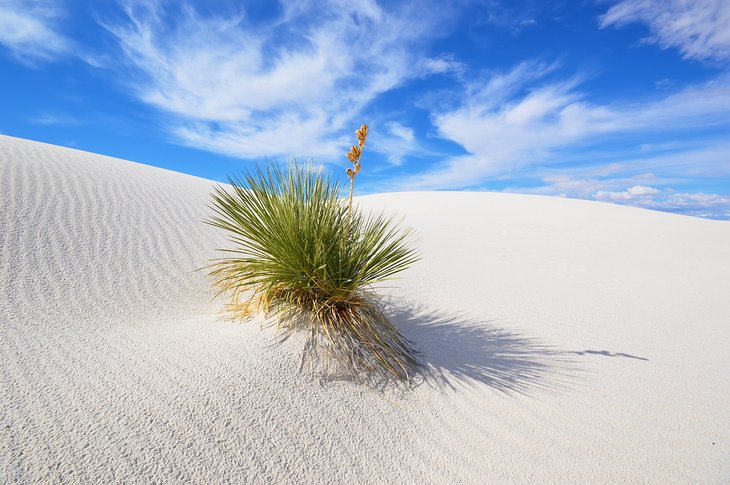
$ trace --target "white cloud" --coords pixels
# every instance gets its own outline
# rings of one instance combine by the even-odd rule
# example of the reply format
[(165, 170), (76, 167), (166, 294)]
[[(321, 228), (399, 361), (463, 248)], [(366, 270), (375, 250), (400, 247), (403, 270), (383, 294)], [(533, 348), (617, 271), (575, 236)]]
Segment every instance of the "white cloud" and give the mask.
[[(687, 149), (678, 153), (661, 154), (645, 159), (629, 160), (603, 165), (539, 170), (533, 175), (542, 181), (542, 185), (525, 187), (519, 185), (505, 189), (506, 192), (525, 193), (595, 200), (716, 219), (730, 219), (730, 195), (681, 192), (671, 187), (687, 183), (688, 177), (696, 177), (695, 180), (716, 180), (730, 177), (730, 146), (726, 146), (724, 158), (725, 167), (722, 172), (706, 170), (702, 168), (704, 158), (708, 157), (714, 163), (713, 157), (719, 153), (712, 148)], [(664, 173), (656, 174), (659, 168)]]
[(635, 186), (620, 192), (600, 191), (595, 194), (595, 199), (600, 201), (609, 202), (651, 209), (709, 218), (726, 219), (730, 218), (730, 197), (716, 194), (696, 193), (678, 193), (671, 189), (660, 190), (651, 187)]
[(381, 127), (385, 129), (380, 129), (375, 125), (371, 135), (372, 149), (385, 155), (388, 161), (393, 165), (401, 165), (406, 156), (416, 154), (424, 154), (428, 152), (422, 147), (414, 133), (413, 129), (395, 121), (387, 121)]
[[(642, 173), (634, 175), (611, 177), (601, 177), (589, 171), (585, 171), (579, 174), (561, 173), (539, 174), (540, 178), (544, 184), (536, 187), (510, 187), (504, 190), (505, 192), (534, 194), (586, 199), (595, 199), (597, 193), (613, 191), (617, 193), (624, 191), (626, 187), (645, 187), (645, 184), (669, 182), (664, 179), (660, 179), (651, 173)], [(640, 192), (641, 188), (636, 190)]]
[(730, 219), (730, 196), (700, 193), (671, 193), (663, 200), (658, 200), (654, 202), (654, 209), (687, 214), (701, 217), (705, 217), (721, 219)]
[(701, 217), (720, 219), (730, 219), (730, 195), (679, 192), (669, 187), (661, 188), (645, 184), (664, 185), (675, 182), (681, 183), (683, 181), (658, 177), (651, 173), (644, 173), (631, 176), (602, 178), (591, 176), (591, 170), (585, 170), (578, 176), (563, 174), (543, 175), (542, 179), (545, 185), (527, 188), (521, 187), (505, 189), (505, 192), (534, 194), (594, 200)]
[(419, 69), (423, 71), (423, 75), (451, 73), (460, 74), (467, 68), (462, 62), (457, 60), (453, 55), (445, 55), (437, 57), (425, 57), (419, 60), (416, 66)]
[(272, 156), (299, 156), (307, 158), (314, 156), (344, 156), (352, 140), (346, 139), (336, 140), (326, 128), (329, 120), (325, 113), (305, 112), (304, 117), (293, 109), (269, 118), (260, 117), (250, 123), (233, 121), (222, 123), (209, 123), (196, 121), (177, 123), (171, 130), (185, 144), (210, 151), (239, 157), (250, 158)]
[(515, 36), (525, 29), (539, 24), (533, 16), (538, 14), (549, 2), (507, 2), (494, 0), (475, 2), (484, 9), (478, 14), (479, 20), (506, 30)]
[(600, 27), (619, 26), (636, 22), (645, 23), (649, 28), (651, 33), (644, 41), (654, 43), (665, 49), (673, 47), (679, 49), (683, 57), (689, 59), (704, 60), (708, 59), (725, 60), (730, 59), (730, 3), (726, 0), (622, 0), (611, 8), (600, 19)]
[(689, 145), (672, 148), (671, 144), (666, 152), (659, 149), (658, 153), (649, 152), (642, 158), (630, 158), (618, 161), (614, 164), (619, 170), (635, 172), (642, 171), (660, 171), (667, 175), (697, 178), (717, 179), (730, 176), (730, 143), (725, 139), (705, 139), (696, 146)]
[[(545, 81), (546, 77), (554, 71), (554, 66), (535, 63), (522, 63), (507, 73), (495, 75), (488, 79), (471, 81), (464, 88), (461, 103), (455, 108), (434, 113), (433, 120), (440, 136), (461, 145), (467, 153), (450, 159), (428, 172), (411, 177), (403, 182), (403, 189), (444, 188), (461, 188), (479, 185), (490, 177), (503, 176), (527, 167), (561, 161), (560, 153), (591, 145), (616, 136), (658, 133), (664, 138), (673, 132), (686, 134), (706, 130), (730, 130), (730, 90), (726, 87), (730, 80), (727, 76), (644, 103), (598, 104), (589, 102), (579, 90), (580, 78), (556, 82)], [(730, 145), (720, 143), (712, 149), (721, 151), (714, 159), (727, 159), (730, 154)]]
[(638, 200), (645, 199), (649, 199), (653, 196), (662, 192), (656, 188), (638, 185), (635, 185), (622, 192), (598, 191), (595, 195), (596, 200), (617, 202)]
[(397, 122), (388, 122), (385, 126), (391, 134), (406, 143), (413, 143), (415, 140), (415, 136), (413, 130)]
[[(357, 2), (330, 1), (309, 5), (302, 2), (284, 3), (284, 14), (269, 25), (251, 25), (243, 13), (230, 17), (204, 16), (188, 6), (171, 13), (159, 3), (128, 2), (125, 6), (127, 22), (106, 24), (119, 41), (125, 61), (139, 73), (133, 88), (140, 99), (184, 120), (173, 124), (172, 130), (183, 143), (213, 151), (244, 157), (288, 155), (332, 156), (347, 148), (349, 137), (341, 138), (343, 130), (360, 125), (363, 108), (380, 94), (399, 86), (408, 79), (422, 75), (425, 69), (414, 69), (420, 45), (432, 36), (431, 28), (442, 15), (435, 11), (423, 16), (416, 4), (405, 4), (386, 11), (373, 0)], [(430, 71), (450, 68), (432, 61)]]
[(56, 26), (61, 16), (61, 12), (54, 2), (43, 0), (3, 0), (0, 6), (0, 43), (7, 48), (14, 57), (27, 64), (32, 65), (36, 62), (51, 60), (60, 55), (68, 53), (71, 47), (70, 41), (56, 31)]
[(67, 115), (61, 114), (47, 113), (43, 113), (38, 116), (30, 118), (29, 121), (37, 124), (46, 125), (73, 125), (82, 124), (83, 122), (76, 118)]

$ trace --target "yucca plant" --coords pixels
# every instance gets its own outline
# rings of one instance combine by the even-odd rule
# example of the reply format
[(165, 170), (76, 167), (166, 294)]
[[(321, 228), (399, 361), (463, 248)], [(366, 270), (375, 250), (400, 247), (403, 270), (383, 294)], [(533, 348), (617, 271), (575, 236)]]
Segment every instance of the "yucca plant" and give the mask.
[(322, 351), (338, 370), (356, 378), (410, 380), (419, 365), (415, 351), (383, 311), (372, 285), (391, 279), (419, 259), (411, 245), (413, 233), (409, 228), (401, 229), (396, 221), (379, 214), (364, 214), (340, 196), (342, 187), (319, 169), (294, 162), (285, 167), (270, 165), (229, 180), (230, 188), (218, 187), (213, 194), (211, 207), (215, 214), (206, 222), (226, 231), (233, 246), (224, 250), (226, 256), (211, 263), (211, 274), (219, 288), (231, 298), (230, 309), (236, 318), (247, 319), (260, 311), (287, 336), (301, 329), (309, 334), (302, 363), (309, 358), (316, 360)]

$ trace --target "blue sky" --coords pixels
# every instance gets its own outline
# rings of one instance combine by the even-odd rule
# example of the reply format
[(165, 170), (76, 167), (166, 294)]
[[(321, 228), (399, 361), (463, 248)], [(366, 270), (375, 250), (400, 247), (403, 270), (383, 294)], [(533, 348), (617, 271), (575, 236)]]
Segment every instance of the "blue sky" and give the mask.
[(0, 0), (0, 133), (105, 154), (219, 180), (261, 161), (296, 158), (320, 161), (345, 181), (348, 147), (355, 143), (354, 130), (365, 121), (371, 128), (357, 185), (359, 193), (405, 190), (488, 190), (553, 195), (605, 201), (720, 219), (730, 219), (730, 0), (507, 1), (325, 2), (220, 1), (211, 2), (36, 0)]

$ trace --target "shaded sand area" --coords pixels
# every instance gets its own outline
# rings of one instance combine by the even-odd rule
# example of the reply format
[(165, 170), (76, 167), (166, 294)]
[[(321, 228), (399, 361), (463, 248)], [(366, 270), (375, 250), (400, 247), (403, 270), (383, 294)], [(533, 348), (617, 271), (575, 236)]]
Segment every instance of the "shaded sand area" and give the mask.
[(381, 483), (626, 482), (729, 483), (730, 467), (730, 223), (577, 200), (491, 193), (393, 193), (358, 198), (362, 207), (397, 211), (420, 232), (423, 259), (385, 290), (393, 317), (421, 353), (429, 368), (413, 391), (388, 390), (380, 393), (346, 381), (324, 382), (298, 372), (301, 342), (295, 338), (278, 345), (268, 329), (223, 320), (204, 273), (199, 271), (223, 242), (214, 229), (203, 224), (211, 181), (102, 156), (0, 135), (0, 481), (91, 483)]

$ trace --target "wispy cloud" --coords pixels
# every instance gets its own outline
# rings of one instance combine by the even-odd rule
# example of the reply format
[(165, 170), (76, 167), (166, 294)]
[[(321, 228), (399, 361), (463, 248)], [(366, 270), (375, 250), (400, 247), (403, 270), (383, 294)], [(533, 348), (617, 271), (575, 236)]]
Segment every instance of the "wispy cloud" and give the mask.
[(67, 115), (61, 114), (47, 113), (43, 113), (39, 115), (28, 119), (33, 123), (44, 125), (72, 125), (83, 124), (82, 120)]
[(514, 35), (518, 34), (523, 30), (538, 24), (535, 17), (542, 9), (561, 8), (557, 5), (545, 5), (550, 2), (519, 1), (503, 2), (493, 0), (477, 2), (481, 9), (479, 21), (491, 25), (504, 29)]
[(412, 128), (396, 121), (388, 121), (382, 124), (373, 124), (371, 148), (375, 151), (384, 155), (390, 164), (398, 166), (405, 162), (407, 157), (416, 156), (434, 156), (432, 152), (424, 147)]
[[(621, 136), (640, 137), (644, 140), (663, 139), (681, 132), (685, 137), (692, 133), (730, 132), (730, 93), (727, 76), (644, 102), (601, 104), (589, 101), (580, 89), (581, 77), (559, 80), (550, 79), (556, 66), (532, 62), (520, 64), (511, 71), (468, 83), (464, 86), (460, 104), (454, 108), (433, 113), (433, 122), (440, 136), (460, 144), (468, 154), (454, 157), (428, 171), (405, 180), (403, 188), (462, 188), (478, 186), (491, 177), (506, 175), (529, 167), (565, 163), (565, 154), (574, 159), (582, 149)], [(727, 155), (728, 145), (720, 144), (716, 148)], [(610, 154), (610, 148), (603, 151), (603, 155)]]
[(188, 6), (176, 10), (170, 4), (131, 2), (125, 3), (126, 21), (106, 23), (107, 27), (119, 41), (125, 62), (138, 74), (132, 86), (139, 99), (177, 117), (171, 129), (181, 142), (209, 150), (245, 158), (282, 155), (331, 156), (341, 151), (349, 139), (349, 128), (363, 121), (358, 119), (367, 105), (378, 96), (425, 72), (440, 72), (455, 68), (455, 62), (447, 57), (422, 60), (420, 69), (412, 69), (422, 57), (420, 45), (432, 36), (436, 20), (444, 17), (434, 10), (424, 15), (416, 4), (404, 3), (386, 11), (373, 0), (359, 2), (318, 2), (315, 8), (302, 2), (286, 3), (282, 15), (267, 24), (249, 22), (244, 11), (226, 16), (205, 16)]
[(601, 178), (575, 178), (569, 175), (555, 175), (542, 177), (545, 185), (527, 188), (523, 187), (506, 189), (505, 192), (536, 194), (594, 200), (701, 217), (720, 219), (730, 219), (730, 196), (726, 195), (679, 191), (671, 187), (658, 187), (645, 184), (676, 182), (682, 181), (659, 178), (650, 172), (629, 177)]
[[(715, 194), (699, 192), (692, 194), (685, 189), (679, 190), (674, 187), (685, 186), (689, 183), (703, 185), (708, 182), (730, 180), (730, 144), (723, 140), (706, 140), (697, 145), (709, 145), (692, 148), (684, 144), (668, 143), (662, 146), (645, 146), (645, 158), (632, 158), (618, 159), (614, 162), (572, 166), (568, 168), (546, 168), (536, 170), (528, 186), (517, 185), (509, 187), (505, 191), (597, 200), (704, 217), (730, 219), (730, 195)], [(536, 186), (534, 179), (540, 180)]]
[(598, 191), (595, 195), (596, 200), (671, 212), (701, 217), (724, 219), (730, 218), (730, 196), (700, 193), (679, 193), (669, 189), (661, 190), (651, 187), (637, 185), (620, 192)]
[(52, 60), (61, 55), (68, 53), (71, 47), (71, 42), (57, 31), (57, 26), (61, 19), (63, 13), (55, 2), (44, 0), (3, 0), (0, 4), (0, 42), (12, 55), (25, 64), (34, 65), (40, 61)]
[(611, 8), (600, 19), (600, 27), (619, 26), (637, 22), (646, 24), (650, 30), (650, 35), (643, 40), (646, 42), (656, 44), (665, 49), (673, 47), (679, 49), (684, 58), (699, 60), (713, 59), (722, 61), (730, 59), (730, 6), (726, 0), (622, 0)]
[(416, 65), (416, 70), (421, 71), (423, 76), (427, 76), (433, 74), (441, 74), (450, 73), (460, 75), (466, 70), (467, 66), (453, 55), (445, 54), (437, 57), (425, 57), (419, 60)]

